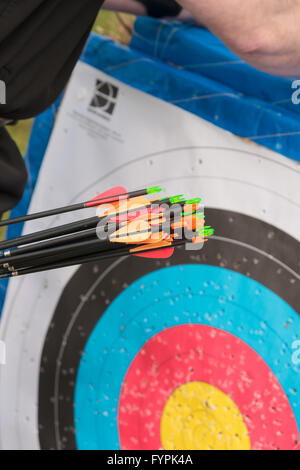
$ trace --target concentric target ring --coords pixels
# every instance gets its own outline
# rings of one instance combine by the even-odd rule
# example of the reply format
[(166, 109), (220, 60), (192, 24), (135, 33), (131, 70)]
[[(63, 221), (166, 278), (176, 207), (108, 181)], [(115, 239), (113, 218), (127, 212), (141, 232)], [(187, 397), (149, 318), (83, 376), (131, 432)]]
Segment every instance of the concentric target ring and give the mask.
[[(129, 450), (149, 450), (162, 448), (169, 450), (270, 450), (286, 448), (293, 448), (298, 437), (298, 427), (289, 402), (275, 375), (255, 350), (235, 335), (227, 332), (225, 328), (230, 329), (230, 315), (225, 307), (220, 310), (220, 298), (215, 298), (215, 287), (206, 291), (206, 300), (210, 301), (215, 300), (215, 308), (209, 310), (213, 315), (198, 307), (197, 319), (193, 319), (194, 323), (184, 323), (161, 331), (151, 338), (134, 358), (127, 372), (122, 386), (119, 404), (118, 419), (121, 448)], [(193, 266), (185, 266), (185, 276), (191, 270), (191, 278), (203, 271), (199, 285), (205, 283), (203, 273), (208, 279), (217, 278), (219, 269)], [(191, 312), (191, 307), (197, 308), (199, 301), (194, 291), (191, 297), (184, 299), (186, 312)], [(236, 333), (241, 332), (244, 318), (241, 311), (234, 315), (236, 323), (240, 319)], [(209, 325), (219, 323), (218, 316), (222, 317), (223, 329), (218, 329)], [(81, 414), (82, 396), (77, 408), (77, 416)], [(249, 328), (254, 328), (255, 320), (250, 319)], [(176, 323), (185, 320), (179, 314)], [(83, 370), (87, 368), (83, 365), (80, 370), (79, 381)], [(255, 341), (249, 336), (248, 342), (253, 345)], [(257, 345), (259, 354), (266, 353)], [(273, 366), (270, 355), (267, 360)], [(231, 279), (240, 277), (230, 274)], [(86, 347), (87, 353), (91, 346)], [(254, 283), (249, 281), (248, 286)], [(235, 313), (233, 308), (230, 313)]]
[[(284, 315), (276, 314), (268, 331), (272, 331), (272, 338), (268, 338), (266, 347), (270, 349), (271, 340), (280, 346), (279, 357), (274, 351), (272, 370), (282, 376), (277, 378), (284, 385), (284, 389), (295, 414), (298, 427), (299, 419), (295, 413), (298, 394), (294, 384), (287, 385), (288, 381), (285, 366), (289, 364), (289, 377), (299, 372), (296, 366), (292, 365), (289, 350), (292, 338), (297, 339), (299, 335), (296, 330), (299, 319), (300, 294), (299, 267), (298, 262), (288, 254), (299, 252), (299, 243), (291, 237), (275, 228), (256, 219), (240, 214), (213, 209), (209, 209), (206, 214), (210, 224), (216, 227), (218, 237), (210, 241), (202, 252), (187, 252), (178, 249), (173, 259), (167, 261), (141, 260), (128, 258), (112, 264), (108, 263), (81, 267), (65, 289), (50, 326), (44, 348), (41, 365), (39, 397), (39, 409), (40, 441), (42, 449), (59, 448), (74, 449), (83, 442), (78, 440), (79, 425), (74, 414), (74, 402), (75, 390), (78, 390), (79, 365), (84, 363), (87, 347), (100, 318), (107, 319), (107, 312), (121, 293), (126, 291), (134, 282), (144, 277), (173, 266), (196, 265), (216, 266), (227, 275), (229, 271), (239, 273), (260, 284), (257, 291), (262, 291), (266, 288), (276, 294), (284, 309)], [(110, 442), (109, 447), (117, 448), (120, 444), (117, 433), (114, 442)], [(107, 443), (103, 442), (100, 435), (96, 448), (106, 448)], [(119, 397), (114, 395), (114, 407), (116, 417)], [(240, 228), (246, 226), (247, 230), (242, 234)], [(236, 295), (234, 284), (230, 294)], [(86, 447), (93, 446), (92, 442), (86, 442)], [(73, 294), (82, 292), (79, 299)], [(112, 424), (117, 430), (117, 424), (115, 420)], [(290, 250), (285, 250), (284, 246), (289, 246)], [(91, 391), (94, 385), (90, 382)], [(84, 390), (88, 397), (89, 391)], [(266, 271), (269, 275), (266, 280)], [(97, 406), (94, 411), (98, 413)]]

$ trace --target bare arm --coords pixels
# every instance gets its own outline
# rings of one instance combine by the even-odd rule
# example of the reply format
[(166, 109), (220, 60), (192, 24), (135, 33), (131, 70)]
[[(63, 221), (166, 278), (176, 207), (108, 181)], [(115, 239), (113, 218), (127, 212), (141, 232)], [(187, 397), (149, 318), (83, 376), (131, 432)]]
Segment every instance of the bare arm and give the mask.
[(298, 76), (300, 72), (300, 0), (177, 0), (181, 5), (190, 11), (204, 24), (222, 40), (240, 57), (254, 66), (266, 72), (277, 75), (290, 76)]

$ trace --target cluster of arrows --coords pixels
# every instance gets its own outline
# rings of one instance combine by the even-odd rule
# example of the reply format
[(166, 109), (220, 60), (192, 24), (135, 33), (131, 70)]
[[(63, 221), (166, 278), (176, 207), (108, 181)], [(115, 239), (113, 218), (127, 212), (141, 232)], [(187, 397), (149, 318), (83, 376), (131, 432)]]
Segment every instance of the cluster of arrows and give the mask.
[(128, 256), (137, 256), (147, 258), (168, 258), (172, 256), (176, 247), (189, 243), (195, 250), (198, 245), (202, 247), (207, 238), (213, 234), (213, 228), (205, 226), (205, 220), (200, 198), (186, 200), (183, 195), (160, 199), (154, 196), (163, 190), (158, 186), (130, 192), (122, 187), (116, 187), (104, 193), (89, 201), (29, 215), (0, 222), (0, 226), (5, 226), (57, 215), (93, 207), (97, 209), (96, 216), (4, 241), (0, 243), (0, 279), (24, 275), (71, 266), (100, 261), (105, 259)]

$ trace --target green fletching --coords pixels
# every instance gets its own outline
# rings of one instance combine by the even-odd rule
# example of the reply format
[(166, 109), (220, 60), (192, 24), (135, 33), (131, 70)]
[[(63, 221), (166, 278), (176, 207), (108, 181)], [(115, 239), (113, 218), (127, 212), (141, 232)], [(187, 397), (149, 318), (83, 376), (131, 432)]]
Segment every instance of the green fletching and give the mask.
[(203, 199), (199, 198), (193, 198), (195, 199), (191, 199), (186, 201), (186, 205), (198, 204), (202, 202), (200, 201)]
[(211, 226), (208, 226), (201, 228), (197, 230), (198, 235), (203, 237), (207, 237), (212, 236), (215, 232), (215, 231)]
[(179, 196), (171, 197), (170, 200), (171, 204), (176, 204), (184, 201), (185, 200), (184, 195), (177, 195)]
[(186, 212), (183, 213), (183, 216), (197, 215), (195, 216), (199, 219), (204, 219), (205, 217), (204, 213), (195, 212), (197, 211), (195, 209), (194, 211)]
[(149, 195), (158, 193), (162, 192), (162, 188), (159, 186), (153, 186), (155, 187), (151, 187), (147, 189), (147, 194)]
[(176, 195), (178, 196), (171, 197), (167, 197), (160, 199), (160, 202), (162, 202), (166, 200), (170, 200), (170, 201), (172, 204), (180, 202), (184, 200), (184, 195)]

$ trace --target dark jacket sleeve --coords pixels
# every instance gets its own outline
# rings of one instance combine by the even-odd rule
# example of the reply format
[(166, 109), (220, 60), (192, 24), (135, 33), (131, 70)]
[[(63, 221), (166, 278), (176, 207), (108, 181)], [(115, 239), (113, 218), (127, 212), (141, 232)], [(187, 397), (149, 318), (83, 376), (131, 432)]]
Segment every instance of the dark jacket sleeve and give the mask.
[(11, 138), (5, 128), (0, 128), (0, 214), (13, 208), (20, 200), (25, 189), (27, 177), (27, 171), (22, 157), (15, 142)]
[[(65, 86), (78, 59), (103, 0), (25, 0), (0, 0), (0, 80), (5, 83), (6, 91), (6, 104), (0, 105), (0, 118), (7, 120), (25, 119), (37, 115), (53, 103)], [(6, 130), (1, 127), (0, 132), (0, 213), (10, 209), (17, 204), (22, 195), (26, 182), (26, 168), (16, 145), (9, 136)]]
[(137, 0), (141, 3), (144, 4), (147, 9), (148, 15), (156, 18), (163, 17), (168, 17), (177, 16), (182, 9), (176, 1), (172, 0)]

